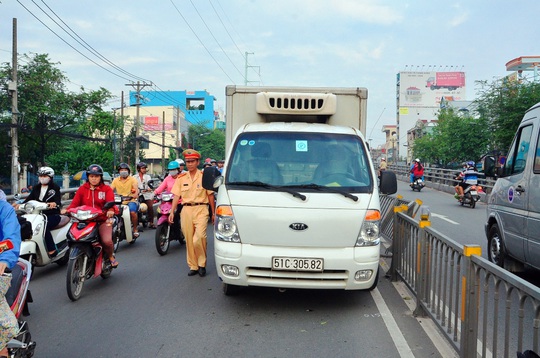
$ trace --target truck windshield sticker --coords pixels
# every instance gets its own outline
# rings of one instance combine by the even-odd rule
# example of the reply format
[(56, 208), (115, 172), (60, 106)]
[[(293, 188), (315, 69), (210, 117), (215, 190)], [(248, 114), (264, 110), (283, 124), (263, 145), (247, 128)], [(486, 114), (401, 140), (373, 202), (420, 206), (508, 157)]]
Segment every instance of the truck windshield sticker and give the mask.
[(248, 144), (251, 146), (255, 145), (255, 141), (254, 140), (250, 140)]
[(240, 143), (241, 146), (243, 146), (247, 145), (248, 141), (246, 140), (241, 140)]
[(299, 152), (307, 152), (308, 150), (308, 144), (306, 140), (297, 140), (296, 143), (296, 151)]

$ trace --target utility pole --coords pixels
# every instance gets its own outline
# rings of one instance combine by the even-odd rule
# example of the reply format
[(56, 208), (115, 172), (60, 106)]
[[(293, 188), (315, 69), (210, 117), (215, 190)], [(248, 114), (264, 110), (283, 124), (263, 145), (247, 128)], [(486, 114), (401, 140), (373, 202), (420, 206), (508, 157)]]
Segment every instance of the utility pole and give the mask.
[(165, 173), (165, 111), (163, 111), (162, 118), (162, 172)]
[[(124, 109), (125, 105), (124, 100), (124, 91), (122, 91), (121, 94), (121, 106), (120, 119), (122, 124), (120, 142), (120, 162), (123, 162), (124, 140), (124, 125), (125, 127), (124, 118)], [(113, 171), (116, 170), (116, 166), (114, 169), (113, 167)]]
[(17, 78), (17, 19), (13, 17), (13, 38), (12, 61), (12, 80), (8, 85), (8, 90), (12, 97), (12, 120), (11, 135), (12, 157), (11, 180), (11, 194), (17, 194), (19, 191), (18, 179), (19, 159), (18, 136), (18, 105)]
[(245, 52), (245, 72), (244, 85), (246, 85), (251, 82), (259, 82), (260, 84), (260, 81), (249, 81), (248, 78), (248, 68), (257, 68), (258, 70), (259, 76), (260, 74), (260, 66), (249, 66), (248, 63), (248, 55), (251, 54), (255, 54), (252, 52)]
[(146, 82), (141, 84), (140, 81), (137, 81), (136, 85), (132, 83), (133, 84), (126, 84), (126, 86), (131, 86), (135, 89), (136, 93), (136, 108), (135, 131), (135, 164), (139, 162), (139, 146), (140, 148), (139, 134), (140, 122), (139, 117), (140, 105), (141, 105), (140, 101), (141, 97), (140, 93), (143, 88), (152, 85), (152, 83), (146, 83)]

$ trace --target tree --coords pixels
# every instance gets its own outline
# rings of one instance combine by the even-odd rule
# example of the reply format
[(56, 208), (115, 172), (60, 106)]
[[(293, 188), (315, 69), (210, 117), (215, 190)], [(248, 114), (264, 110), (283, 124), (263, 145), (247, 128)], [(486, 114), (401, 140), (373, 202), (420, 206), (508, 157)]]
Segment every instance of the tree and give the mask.
[(425, 162), (436, 163), (442, 165), (447, 165), (452, 162), (458, 163), (469, 160), (476, 160), (486, 153), (488, 147), (489, 135), (487, 121), (483, 118), (476, 118), (467, 113), (458, 113), (452, 108), (446, 108), (441, 110), (438, 116), (438, 121), (431, 134), (426, 135), (416, 140), (413, 147), (414, 156), (421, 158)]
[[(110, 150), (109, 138), (100, 137), (105, 133), (110, 134), (111, 122), (103, 113), (101, 108), (111, 96), (108, 90), (101, 88), (96, 91), (85, 91), (83, 87), (79, 93), (69, 92), (65, 84), (69, 79), (56, 67), (56, 63), (51, 62), (47, 54), (35, 54), (32, 56), (24, 55), (23, 65), (18, 68), (18, 103), (19, 119), (18, 134), (20, 154), (20, 162), (30, 162), (36, 167), (40, 165), (49, 164), (49, 160), (54, 159), (55, 165), (60, 165), (58, 161), (65, 159), (69, 167), (77, 167), (81, 164), (71, 159), (77, 157), (83, 147), (88, 146), (89, 152), (102, 153)], [(11, 65), (4, 63), (0, 69), (0, 87), (11, 80)], [(5, 113), (11, 109), (11, 99), (3, 95), (0, 99), (0, 113)], [(87, 161), (96, 162), (91, 157)]]
[(195, 149), (201, 153), (202, 158), (212, 158), (217, 160), (225, 158), (225, 134), (219, 129), (209, 130), (205, 125), (193, 125), (188, 128), (189, 143), (192, 148), (195, 144)]
[(491, 135), (489, 146), (489, 151), (506, 151), (509, 147), (524, 114), (529, 108), (540, 101), (540, 83), (534, 82), (510, 80), (506, 78), (502, 80), (493, 81), (490, 85), (485, 81), (478, 82), (484, 88), (475, 102), (479, 116), (488, 124), (488, 130)]

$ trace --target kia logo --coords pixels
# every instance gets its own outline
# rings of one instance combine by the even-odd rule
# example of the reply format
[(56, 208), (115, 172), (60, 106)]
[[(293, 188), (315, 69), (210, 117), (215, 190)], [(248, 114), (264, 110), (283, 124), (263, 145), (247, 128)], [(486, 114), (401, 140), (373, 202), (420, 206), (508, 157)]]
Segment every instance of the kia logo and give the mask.
[(289, 228), (293, 229), (291, 230), (300, 231), (305, 230), (309, 227), (306, 224), (302, 223), (293, 223), (289, 225)]

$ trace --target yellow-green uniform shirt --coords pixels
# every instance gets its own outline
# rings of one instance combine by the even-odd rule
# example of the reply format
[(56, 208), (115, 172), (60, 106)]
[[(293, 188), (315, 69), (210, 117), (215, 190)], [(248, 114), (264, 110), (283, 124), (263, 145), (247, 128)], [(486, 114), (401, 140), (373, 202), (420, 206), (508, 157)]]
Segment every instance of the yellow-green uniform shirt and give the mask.
[(113, 190), (116, 190), (116, 193), (123, 196), (133, 196), (134, 194), (131, 190), (133, 189), (138, 190), (136, 178), (132, 176), (128, 176), (125, 180), (121, 180), (121, 178), (119, 177), (115, 178), (110, 185)]
[(208, 203), (208, 195), (213, 194), (213, 191), (204, 189), (202, 185), (202, 172), (198, 170), (197, 171), (192, 181), (190, 172), (179, 175), (176, 179), (172, 189), (172, 194), (179, 196), (182, 200), (182, 204), (191, 203)]

